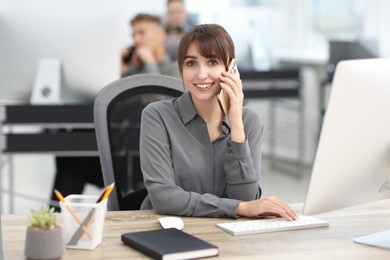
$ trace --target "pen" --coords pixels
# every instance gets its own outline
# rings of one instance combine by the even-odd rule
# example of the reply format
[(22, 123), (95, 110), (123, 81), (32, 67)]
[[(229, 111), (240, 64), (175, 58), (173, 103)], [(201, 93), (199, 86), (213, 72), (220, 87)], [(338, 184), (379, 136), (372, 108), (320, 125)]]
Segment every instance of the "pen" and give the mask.
[[(64, 204), (72, 216), (80, 226), (82, 223), (78, 217), (75, 213), (71, 208), (71, 207), (67, 205), (63, 196), (58, 190), (54, 189), (55, 194), (60, 201)], [(83, 225), (83, 229), (86, 234), (87, 232), (88, 237), (91, 239), (93, 239), (92, 235), (90, 233), (86, 227), (84, 226)]]

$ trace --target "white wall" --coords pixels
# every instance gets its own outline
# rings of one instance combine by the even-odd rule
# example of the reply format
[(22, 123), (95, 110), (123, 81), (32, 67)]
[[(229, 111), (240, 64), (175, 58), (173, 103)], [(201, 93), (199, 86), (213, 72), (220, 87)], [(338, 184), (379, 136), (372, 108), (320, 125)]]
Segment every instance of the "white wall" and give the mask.
[(379, 40), (379, 45), (380, 53), (382, 57), (390, 57), (390, 36), (389, 32), (390, 24), (390, 1), (386, 0), (371, 0), (367, 2), (366, 11), (365, 15), (364, 24), (364, 34), (368, 36), (377, 37)]

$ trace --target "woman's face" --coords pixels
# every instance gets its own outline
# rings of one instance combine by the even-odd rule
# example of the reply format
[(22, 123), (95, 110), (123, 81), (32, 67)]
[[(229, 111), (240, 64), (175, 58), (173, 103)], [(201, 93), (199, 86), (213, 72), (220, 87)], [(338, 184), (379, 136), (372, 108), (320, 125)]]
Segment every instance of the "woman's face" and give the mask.
[(211, 100), (216, 101), (215, 96), (219, 93), (220, 89), (220, 77), (223, 71), (225, 71), (225, 66), (223, 62), (217, 58), (208, 58), (201, 56), (195, 43), (191, 43), (188, 49), (186, 56), (182, 65), (182, 74), (184, 84), (189, 92), (191, 93), (193, 100), (204, 101)]

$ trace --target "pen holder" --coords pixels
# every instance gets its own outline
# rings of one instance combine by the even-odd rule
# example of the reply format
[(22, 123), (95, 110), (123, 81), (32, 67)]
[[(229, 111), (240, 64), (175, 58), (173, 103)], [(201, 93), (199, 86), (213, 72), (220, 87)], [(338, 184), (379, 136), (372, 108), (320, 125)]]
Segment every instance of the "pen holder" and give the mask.
[(99, 196), (79, 195), (70, 195), (65, 198), (65, 203), (60, 202), (61, 212), (63, 217), (64, 233), (64, 239), (67, 248), (80, 249), (87, 249), (91, 250), (95, 248), (100, 244), (102, 240), (105, 216), (105, 214), (107, 207), (107, 199), (97, 203)]

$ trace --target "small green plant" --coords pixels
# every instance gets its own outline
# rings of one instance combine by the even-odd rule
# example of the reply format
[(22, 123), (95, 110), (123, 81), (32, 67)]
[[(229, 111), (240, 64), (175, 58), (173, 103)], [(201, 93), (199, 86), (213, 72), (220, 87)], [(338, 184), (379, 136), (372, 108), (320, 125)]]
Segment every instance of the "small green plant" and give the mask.
[(38, 211), (36, 211), (32, 210), (32, 214), (28, 218), (31, 223), (31, 226), (35, 228), (42, 229), (51, 229), (55, 227), (56, 227), (56, 214), (53, 207), (49, 208), (48, 206), (44, 206)]

